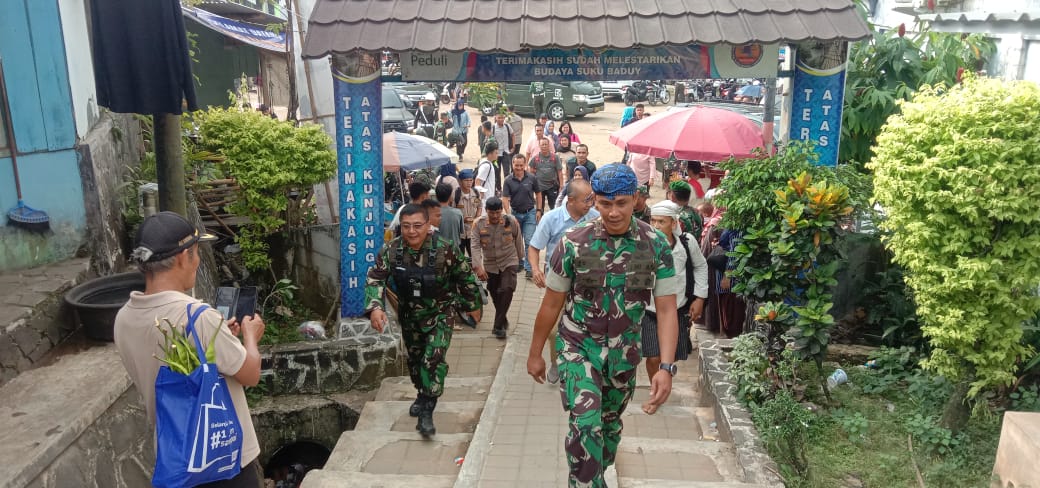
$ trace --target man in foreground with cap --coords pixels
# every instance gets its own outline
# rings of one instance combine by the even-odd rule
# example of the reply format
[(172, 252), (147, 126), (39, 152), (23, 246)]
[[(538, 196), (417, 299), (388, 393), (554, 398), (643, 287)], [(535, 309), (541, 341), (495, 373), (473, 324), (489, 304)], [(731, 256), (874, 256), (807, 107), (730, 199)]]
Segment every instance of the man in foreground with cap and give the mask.
[(397, 296), (397, 314), (407, 352), (407, 361), (411, 380), (418, 393), (416, 400), (409, 409), (409, 415), (418, 417), (416, 428), (424, 437), (433, 436), (436, 432), (432, 415), (443, 389), (448, 369), (446, 354), (450, 344), (453, 330), (447, 321), (449, 310), (454, 309), (469, 314), (476, 323), (480, 321), (482, 303), (472, 270), (458, 248), (436, 235), (430, 235), (429, 215), (421, 205), (407, 204), (401, 211), (401, 236), (388, 241), (378, 252), (375, 262), (368, 272), (365, 290), (365, 315), (369, 317), (373, 328), (381, 333), (388, 322), (384, 301), (387, 289), (393, 290)]
[(570, 416), (565, 445), (570, 470), (569, 487), (605, 487), (604, 471), (614, 463), (622, 429), (621, 417), (634, 391), (638, 366), (642, 317), (647, 306), (653, 300), (658, 311), (658, 332), (662, 362), (659, 370), (652, 378), (647, 412), (651, 413), (668, 399), (676, 367), (673, 363), (677, 335), (675, 270), (667, 240), (650, 226), (632, 217), (637, 178), (628, 166), (612, 163), (597, 170), (591, 181), (600, 218), (573, 228), (564, 235), (553, 256), (546, 279), (547, 289), (537, 316), (527, 363), (528, 372), (539, 384), (545, 380), (546, 368), (542, 353), (546, 339), (561, 309), (564, 313), (556, 342), (563, 404)]
[(517, 274), (524, 247), (520, 224), (514, 216), (505, 214), (503, 200), (498, 197), (492, 197), (487, 200), (484, 214), (476, 220), (471, 229), (473, 267), (478, 279), (487, 282), (489, 293), (495, 306), (495, 317), (492, 334), (499, 339), (505, 339), (509, 324), (507, 316), (517, 284)]
[[(161, 364), (157, 357), (165, 356), (160, 346), (164, 342), (163, 334), (156, 325), (157, 320), (167, 319), (183, 333), (188, 321), (188, 306), (194, 311), (205, 304), (184, 292), (194, 287), (200, 261), (199, 242), (214, 240), (213, 236), (202, 233), (180, 215), (167, 211), (148, 216), (139, 227), (132, 257), (145, 277), (145, 292), (132, 291), (128, 303), (117, 313), (114, 325), (114, 340), (122, 362), (143, 400), (149, 420), (154, 424), (156, 420), (155, 383)], [(233, 317), (226, 319), (213, 307), (203, 311), (194, 324), (202, 344), (213, 344), (217, 369), (224, 376), (242, 432), (241, 472), (230, 480), (222, 482), (221, 486), (259, 488), (263, 486), (264, 477), (258, 461), (260, 450), (244, 392), (243, 386), (255, 386), (260, 380), (260, 356), (257, 345), (264, 333), (265, 325), (259, 314), (245, 317), (240, 325)]]
[[(708, 267), (695, 236), (680, 231), (677, 220), (681, 210), (679, 206), (672, 201), (666, 200), (653, 205), (651, 209), (651, 225), (666, 236), (671, 249), (676, 280), (679, 289), (677, 293), (678, 339), (675, 355), (675, 361), (686, 360), (693, 348), (690, 336), (692, 320), (698, 320), (702, 315), (708, 292)], [(647, 376), (652, 378), (660, 368), (661, 362), (660, 349), (657, 337), (657, 311), (654, 303), (648, 306), (642, 321), (642, 355), (646, 360)], [(656, 411), (657, 406), (647, 404), (642, 407), (649, 412)]]

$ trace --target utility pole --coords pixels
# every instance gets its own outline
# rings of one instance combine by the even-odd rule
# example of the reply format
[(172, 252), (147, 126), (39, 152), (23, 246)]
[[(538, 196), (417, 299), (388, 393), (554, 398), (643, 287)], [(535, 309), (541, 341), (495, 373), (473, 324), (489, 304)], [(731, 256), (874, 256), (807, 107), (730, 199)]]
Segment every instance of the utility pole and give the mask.
[(775, 76), (766, 79), (764, 83), (764, 109), (762, 131), (763, 144), (767, 154), (772, 154), (774, 143), (774, 125), (775, 111), (774, 109), (777, 81)]
[(292, 121), (297, 121), (297, 112), (299, 104), (297, 94), (296, 71), (294, 49), (294, 34), (293, 19), (294, 13), (292, 0), (286, 2), (287, 8), (286, 31), (287, 64), (288, 70), (289, 92), (289, 102), (287, 112), (287, 120)]
[(159, 211), (172, 211), (186, 217), (186, 189), (184, 177), (184, 170), (181, 128), (181, 116), (167, 113), (153, 114), (153, 141), (156, 157), (157, 181), (159, 189)]

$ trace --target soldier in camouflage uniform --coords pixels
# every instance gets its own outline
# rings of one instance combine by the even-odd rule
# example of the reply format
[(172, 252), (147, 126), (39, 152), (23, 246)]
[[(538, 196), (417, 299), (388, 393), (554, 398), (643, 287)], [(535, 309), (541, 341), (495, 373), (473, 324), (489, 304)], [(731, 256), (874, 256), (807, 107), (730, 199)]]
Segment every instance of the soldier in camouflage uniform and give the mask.
[(692, 193), (692, 188), (690, 184), (681, 180), (677, 180), (670, 183), (669, 188), (668, 199), (680, 206), (681, 210), (678, 219), (682, 228), (682, 232), (690, 234), (694, 236), (700, 236), (703, 228), (703, 219), (699, 212), (689, 205), (690, 200)]
[(605, 487), (604, 472), (614, 462), (622, 428), (621, 416), (634, 392), (637, 368), (640, 362), (641, 322), (646, 308), (653, 299), (658, 311), (658, 336), (662, 361), (661, 369), (652, 378), (649, 405), (655, 410), (668, 399), (675, 368), (673, 361), (678, 335), (676, 308), (677, 285), (669, 246), (665, 237), (649, 225), (632, 217), (637, 181), (632, 169), (620, 164), (611, 164), (597, 170), (591, 182), (601, 217), (575, 227), (566, 233), (554, 252), (546, 278), (547, 289), (537, 316), (527, 363), (529, 374), (539, 383), (544, 382), (546, 369), (541, 350), (560, 310), (564, 312), (556, 342), (563, 406), (569, 413), (569, 431), (564, 442), (570, 471), (569, 487)]
[(401, 236), (386, 243), (378, 253), (373, 267), (369, 269), (365, 289), (366, 311), (374, 329), (381, 332), (388, 321), (384, 308), (384, 293), (388, 288), (396, 293), (398, 298), (398, 315), (407, 352), (407, 359), (411, 380), (419, 394), (409, 411), (410, 415), (418, 417), (417, 430), (426, 437), (436, 433), (432, 415), (439, 397), (442, 393), (448, 368), (446, 357), (452, 335), (452, 329), (447, 322), (447, 311), (453, 309), (466, 311), (479, 323), (482, 304), (478, 287), (472, 270), (458, 248), (436, 235), (431, 235), (428, 215), (421, 205), (408, 204), (401, 210)]
[(412, 178), (412, 182), (419, 182), (425, 184), (429, 188), (434, 188), (437, 176), (434, 169), (425, 168), (423, 169), (416, 170), (411, 173)]
[(633, 217), (648, 224), (650, 223), (651, 215), (651, 209), (647, 202), (650, 195), (649, 186), (647, 185), (639, 185), (635, 197), (635, 203), (633, 213)]

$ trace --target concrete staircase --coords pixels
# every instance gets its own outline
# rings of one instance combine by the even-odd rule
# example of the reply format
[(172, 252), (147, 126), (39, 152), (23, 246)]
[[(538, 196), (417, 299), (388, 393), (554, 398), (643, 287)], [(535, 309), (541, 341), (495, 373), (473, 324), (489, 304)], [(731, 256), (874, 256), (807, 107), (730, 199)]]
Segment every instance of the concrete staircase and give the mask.
[(408, 377), (391, 377), (384, 380), (374, 399), (365, 404), (355, 429), (342, 434), (324, 469), (310, 472), (303, 483), (305, 488), (327, 488), (336, 487), (379, 488), (424, 486), (434, 488), (454, 486), (462, 462), (457, 460), (465, 456), (484, 407), (505, 343), (490, 336), (490, 327), (483, 323), (477, 331), (456, 331), (448, 354), (449, 372), (444, 391), (434, 415), (437, 434), (431, 439), (425, 439), (415, 431), (416, 419), (408, 415), (408, 409), (417, 394)]
[[(307, 474), (303, 488), (362, 487), (450, 487), (459, 488), (534, 487), (557, 488), (567, 486), (567, 464), (562, 442), (567, 431), (567, 418), (561, 407), (558, 385), (537, 384), (526, 374), (526, 359), (535, 312), (541, 301), (541, 290), (521, 279), (509, 318), (514, 326), (506, 343), (490, 337), (489, 319), (484, 320), (477, 331), (456, 332), (449, 354), (449, 374), (444, 395), (435, 410), (436, 437), (424, 440), (415, 430), (416, 420), (406, 413), (416, 394), (407, 377), (386, 378), (374, 400), (365, 404), (355, 430), (344, 433), (324, 468)], [(720, 436), (710, 395), (703, 395), (699, 356), (680, 363), (670, 400), (653, 416), (642, 413), (641, 405), (649, 397), (649, 385), (642, 364), (635, 394), (623, 418), (625, 425), (615, 467), (608, 471), (608, 486), (623, 488), (751, 488), (783, 485), (746, 483), (746, 474), (738, 459), (738, 448)]]
[(616, 462), (618, 488), (682, 488), (751, 488), (769, 486), (744, 482), (744, 472), (739, 464), (733, 444), (720, 439), (716, 424), (714, 408), (707, 405), (701, 394), (699, 360), (692, 356), (691, 360), (680, 362), (680, 372), (673, 380), (673, 390), (668, 402), (653, 415), (646, 415), (640, 407), (649, 397), (649, 382), (644, 372), (638, 377), (637, 391), (623, 416), (624, 428)]

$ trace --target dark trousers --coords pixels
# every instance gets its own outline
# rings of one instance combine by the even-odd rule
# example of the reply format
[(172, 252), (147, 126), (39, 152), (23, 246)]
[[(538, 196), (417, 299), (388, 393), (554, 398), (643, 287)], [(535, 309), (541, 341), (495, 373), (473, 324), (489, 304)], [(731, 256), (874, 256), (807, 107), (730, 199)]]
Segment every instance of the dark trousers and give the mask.
[(541, 193), (542, 197), (545, 202), (546, 209), (543, 214), (554, 208), (557, 199), (560, 191), (559, 186), (551, 189), (543, 189)]
[(511, 266), (497, 274), (488, 273), (488, 290), (495, 308), (495, 312), (494, 329), (504, 331), (508, 329), (508, 324), (507, 316), (517, 285), (517, 266)]
[(496, 190), (501, 192), (503, 181), (503, 176), (511, 173), (511, 164), (512, 156), (508, 153), (500, 155), (493, 165), (493, 168), (496, 173)]
[(471, 238), (460, 238), (460, 250), (462, 250), (466, 256), (470, 257), (472, 256), (471, 251)]
[(536, 118), (540, 116), (545, 110), (545, 97), (544, 93), (539, 95), (532, 95), (532, 100), (535, 116)]
[(258, 460), (254, 459), (251, 463), (242, 468), (239, 474), (233, 478), (226, 480), (198, 485), (197, 488), (264, 488), (264, 476)]

